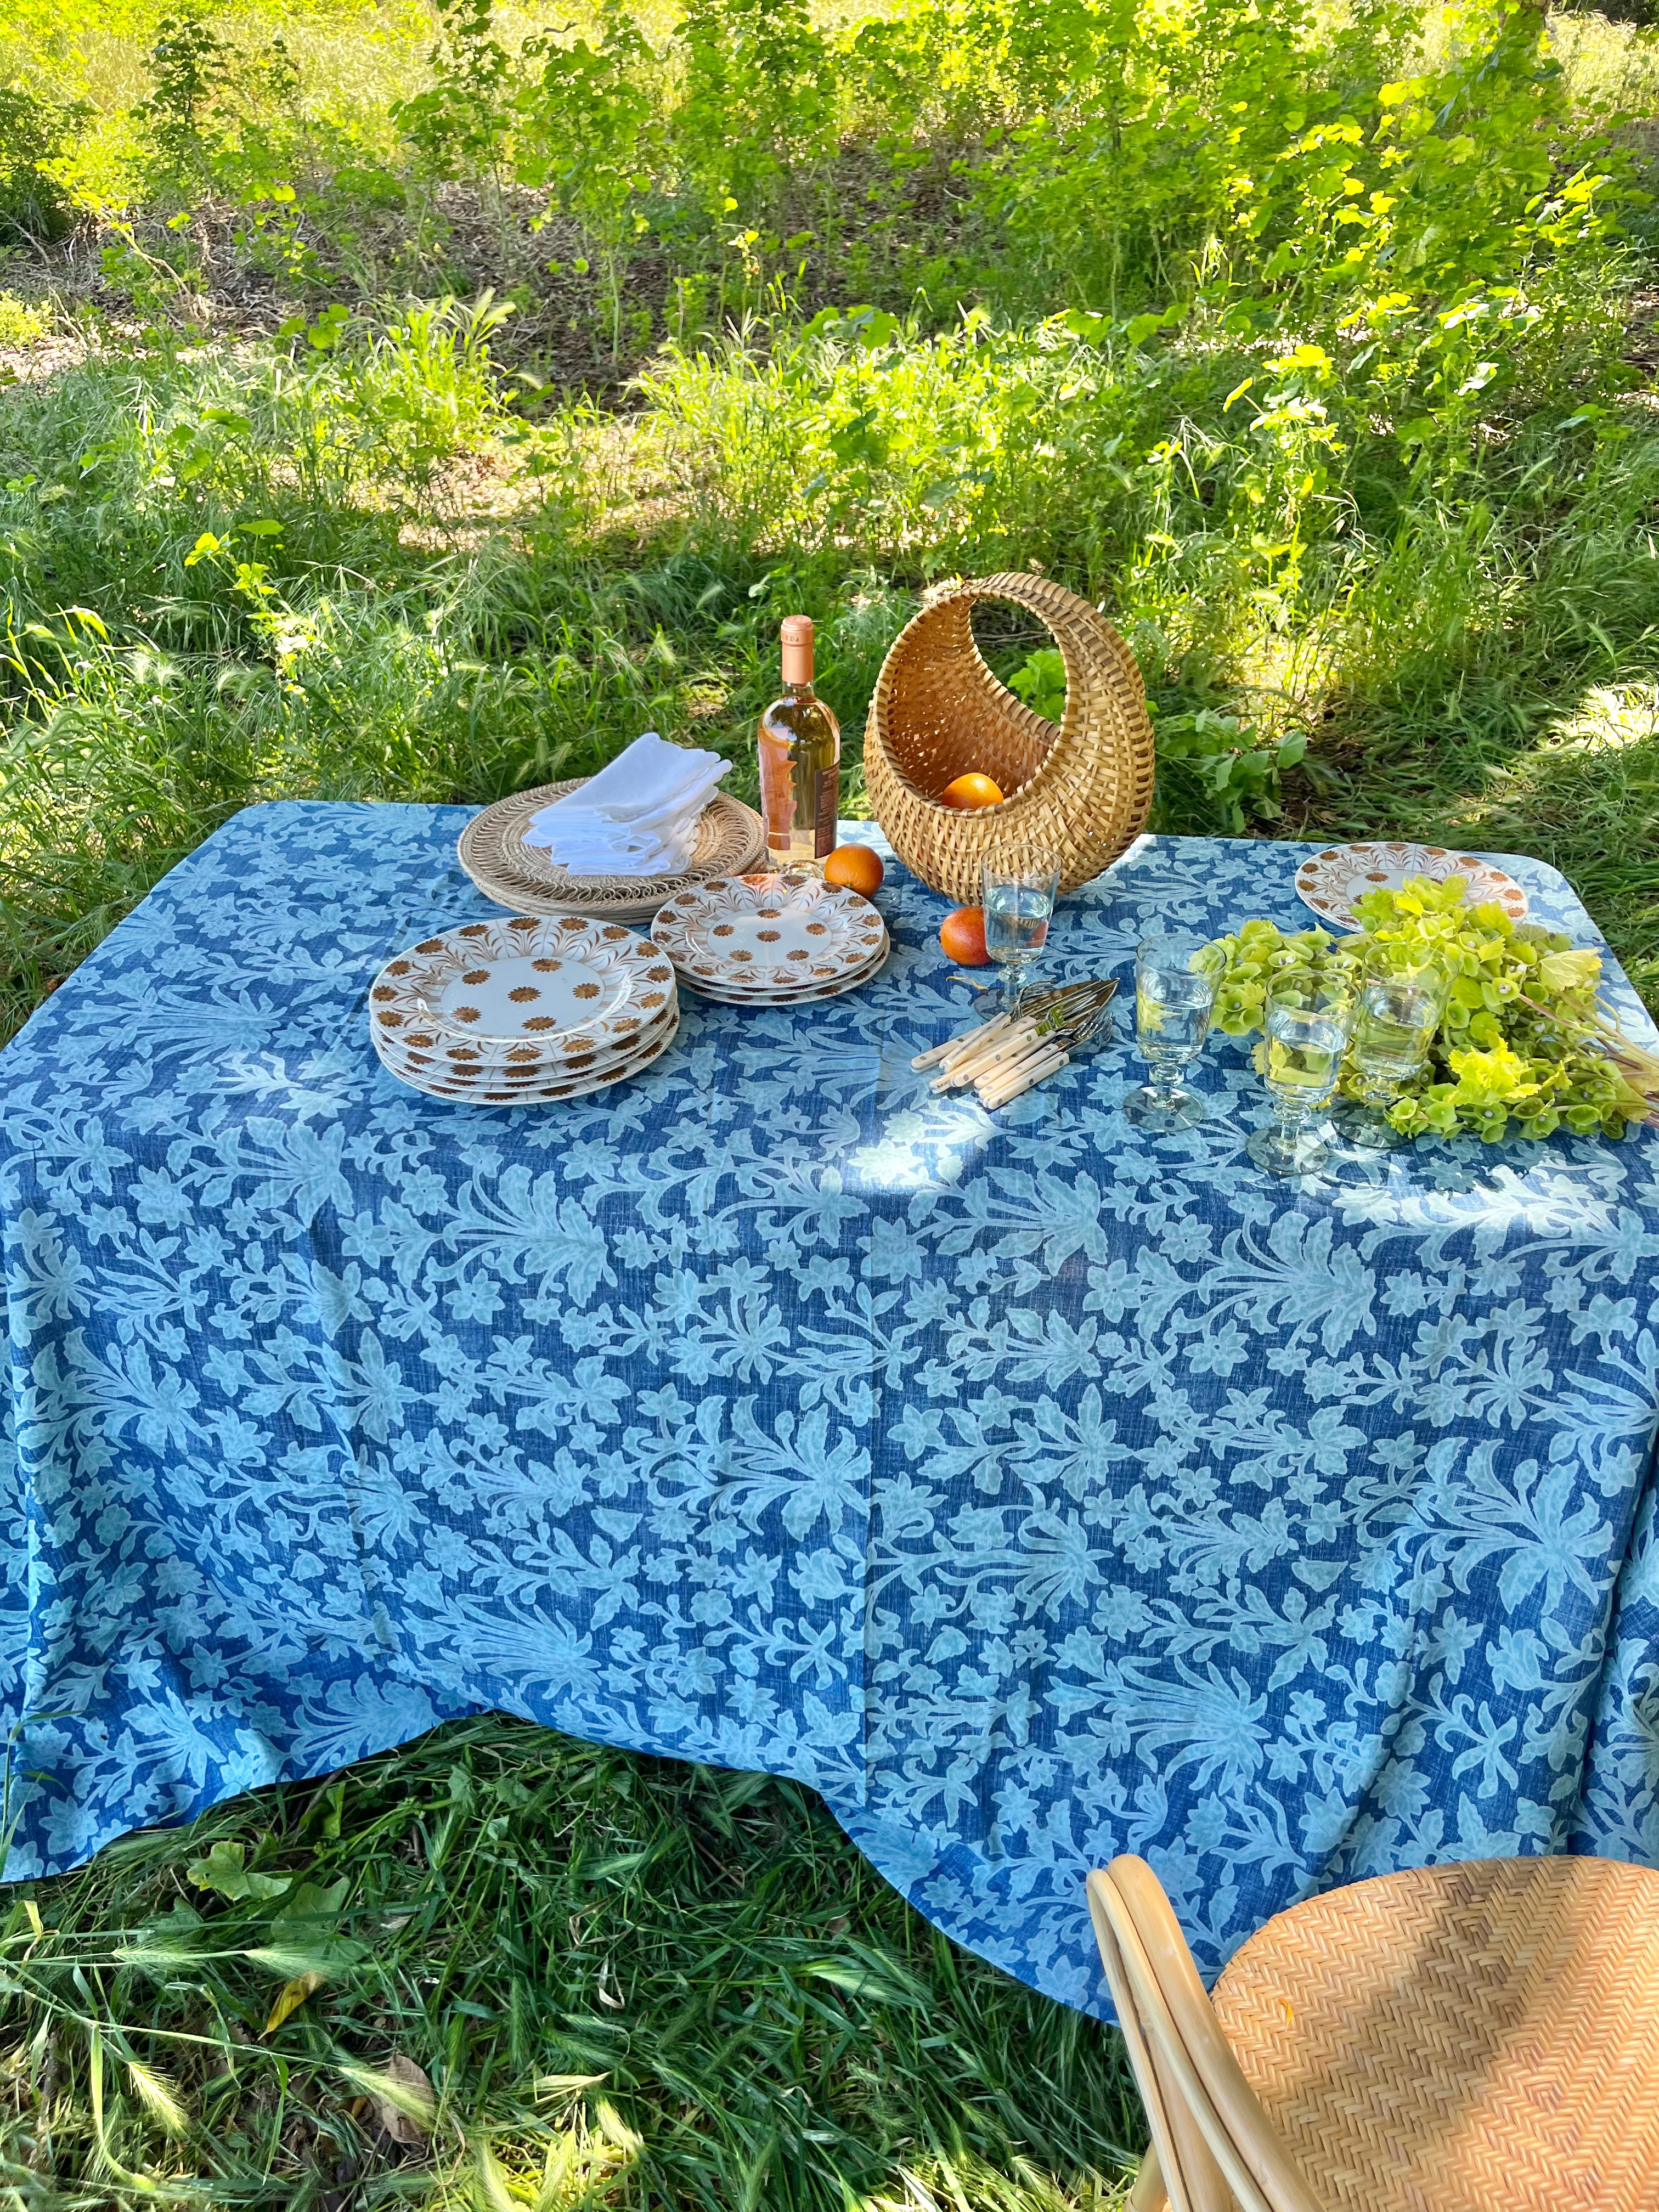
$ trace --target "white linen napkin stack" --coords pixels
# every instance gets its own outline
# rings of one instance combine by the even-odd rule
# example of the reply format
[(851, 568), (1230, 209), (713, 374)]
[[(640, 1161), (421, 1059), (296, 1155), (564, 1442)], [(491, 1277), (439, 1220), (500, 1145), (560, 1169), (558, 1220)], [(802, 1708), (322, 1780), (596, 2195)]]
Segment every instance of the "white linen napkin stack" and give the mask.
[(730, 765), (715, 753), (668, 743), (654, 732), (647, 732), (580, 789), (538, 811), (523, 830), (523, 842), (543, 848), (574, 878), (636, 877), (679, 873), (689, 866), (696, 846), (698, 822), (709, 796)]

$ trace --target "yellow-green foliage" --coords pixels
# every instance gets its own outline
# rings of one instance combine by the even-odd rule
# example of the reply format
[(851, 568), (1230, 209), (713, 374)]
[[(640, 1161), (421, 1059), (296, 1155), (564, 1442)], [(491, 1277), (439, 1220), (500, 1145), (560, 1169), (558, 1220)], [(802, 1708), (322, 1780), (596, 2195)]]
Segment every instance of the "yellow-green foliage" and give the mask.
[[(1423, 1072), (1402, 1085), (1388, 1116), (1405, 1135), (1469, 1133), (1493, 1143), (1511, 1133), (1539, 1140), (1562, 1129), (1621, 1138), (1629, 1121), (1645, 1118), (1649, 1104), (1596, 1047), (1601, 956), (1572, 947), (1567, 936), (1532, 924), (1516, 925), (1498, 904), (1468, 905), (1466, 879), (1456, 875), (1442, 883), (1413, 878), (1396, 891), (1375, 890), (1355, 902), (1363, 933), (1334, 940), (1319, 928), (1288, 934), (1265, 920), (1247, 921), (1216, 945), (1224, 963), (1217, 992), (1216, 1022), (1228, 1035), (1246, 1036), (1262, 1027), (1267, 992), (1303, 977), (1340, 973), (1358, 991), (1376, 957), (1398, 950), (1433, 965), (1446, 993), (1445, 1007)], [(1356, 1096), (1361, 1085), (1350, 1074), (1343, 1088)]]
[(0, 349), (19, 349), (31, 345), (43, 337), (47, 326), (47, 317), (40, 308), (32, 307), (9, 293), (0, 292)]

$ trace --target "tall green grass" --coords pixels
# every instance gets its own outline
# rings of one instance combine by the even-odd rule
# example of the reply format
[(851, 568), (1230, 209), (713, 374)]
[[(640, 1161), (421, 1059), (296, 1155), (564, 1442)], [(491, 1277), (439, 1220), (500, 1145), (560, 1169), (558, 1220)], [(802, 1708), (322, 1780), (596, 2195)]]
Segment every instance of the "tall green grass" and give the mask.
[[(1653, 526), (1659, 434), (1644, 405), (1621, 403), (1599, 330), (1547, 333), (1553, 360), (1510, 355), (1516, 392), (1495, 423), (1425, 465), (1328, 368), (1287, 369), (1263, 402), (1232, 398), (1260, 359), (1209, 323), (1133, 343), (1121, 329), (975, 323), (935, 333), (889, 318), (754, 321), (715, 343), (663, 349), (621, 417), (574, 402), (519, 412), (489, 356), (489, 317), (450, 307), (316, 319), (280, 343), (94, 355), (57, 379), (15, 389), (0, 419), (0, 605), (11, 645), (0, 689), (12, 699), (0, 813), (13, 1018), (189, 846), (234, 807), (276, 792), (475, 800), (594, 766), (646, 726), (716, 744), (752, 792), (749, 727), (769, 687), (776, 618), (804, 604), (825, 630), (824, 675), (848, 728), (848, 807), (860, 805), (857, 733), (883, 653), (930, 578), (1036, 562), (1108, 605), (1139, 654), (1164, 739), (1158, 818), (1166, 828), (1400, 830), (1534, 849), (1575, 876), (1642, 981), (1655, 974), (1650, 873), (1612, 799), (1563, 810), (1536, 803), (1571, 761), (1623, 793), (1644, 773), (1645, 739), (1599, 740), (1596, 701), (1650, 681), (1659, 617)], [(1327, 441), (1308, 467), (1310, 409)], [(1260, 769), (1308, 745), (1304, 768)]]
[[(1139, 2117), (1116, 2037), (964, 1956), (909, 1912), (795, 1785), (627, 1757), (497, 1718), (456, 1725), (336, 1779), (242, 1799), (179, 1831), (131, 1837), (81, 1873), (14, 1902), (0, 1931), (0, 2033), (10, 2039), (0, 2125), (0, 2200), (29, 2207), (443, 2205), (783, 2207), (841, 2212), (850, 2203), (941, 2212), (966, 2203), (1012, 2212), (1105, 2212), (1139, 2144)], [(266, 2025), (286, 1978), (317, 1973), (313, 1993), (274, 2031)]]
[[(469, 385), (449, 358), (410, 392), (409, 327), (430, 334), (428, 311), (415, 310), (349, 355), (331, 345), (322, 363), (282, 350), (212, 349), (154, 362), (101, 355), (51, 384), (14, 392), (0, 420), (0, 697), (8, 732), (0, 757), (5, 1002), (14, 1024), (182, 854), (237, 807), (276, 793), (483, 801), (526, 784), (589, 771), (647, 726), (714, 743), (736, 762), (734, 788), (755, 793), (748, 727), (770, 691), (775, 622), (803, 590), (824, 622), (824, 672), (854, 721), (913, 597), (877, 577), (800, 579), (751, 553), (659, 545), (632, 566), (617, 565), (564, 506), (532, 507), (510, 534), (440, 512), (441, 470), (465, 459), (500, 414), (487, 368)], [(466, 319), (453, 318), (453, 354), (465, 356)], [(860, 799), (854, 747), (847, 801)]]

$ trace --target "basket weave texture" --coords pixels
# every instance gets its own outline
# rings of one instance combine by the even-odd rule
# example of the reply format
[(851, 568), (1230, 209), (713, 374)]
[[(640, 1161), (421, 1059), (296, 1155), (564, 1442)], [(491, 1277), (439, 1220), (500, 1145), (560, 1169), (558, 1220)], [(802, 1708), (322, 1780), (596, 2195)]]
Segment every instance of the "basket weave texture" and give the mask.
[[(1153, 738), (1138, 667), (1117, 631), (1091, 605), (1048, 579), (1009, 572), (963, 583), (935, 595), (896, 638), (883, 665), (866, 726), (865, 763), (872, 809), (901, 861), (931, 888), (968, 905), (980, 902), (981, 859), (1000, 849), (1045, 854), (1060, 863), (1063, 891), (1092, 879), (1124, 852), (1143, 828), (1152, 800)], [(1067, 689), (1065, 717), (1058, 727), (1025, 706), (991, 673), (969, 627), (971, 610), (981, 599), (1012, 602), (1036, 615), (1049, 628), (1064, 663)], [(1001, 805), (965, 812), (940, 805), (939, 793), (961, 774), (975, 770), (989, 775), (1006, 795)]]
[(1444, 1864), (1373, 1879), (1303, 1901), (1268, 1923), (1237, 1953), (1213, 1991), (1213, 2008), (1243, 2072), (1321, 2203), (1338, 2212), (1651, 2212), (1659, 2203), (1659, 1874), (1583, 1856)]
[(458, 857), (464, 872), (487, 897), (518, 914), (572, 915), (629, 924), (651, 919), (668, 899), (712, 878), (739, 874), (766, 865), (765, 829), (758, 814), (727, 793), (714, 792), (702, 811), (690, 867), (685, 873), (653, 877), (572, 877), (543, 848), (525, 844), (524, 833), (541, 808), (580, 787), (589, 779), (574, 778), (521, 791), (484, 808), (465, 826), (458, 842)]

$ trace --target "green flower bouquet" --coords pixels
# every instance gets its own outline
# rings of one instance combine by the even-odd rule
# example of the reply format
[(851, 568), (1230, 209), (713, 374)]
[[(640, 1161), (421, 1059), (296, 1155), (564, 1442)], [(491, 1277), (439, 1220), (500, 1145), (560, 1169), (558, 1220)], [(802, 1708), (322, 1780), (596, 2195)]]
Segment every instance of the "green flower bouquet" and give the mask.
[[(1404, 1085), (1388, 1114), (1403, 1135), (1472, 1133), (1494, 1143), (1510, 1134), (1540, 1140), (1559, 1129), (1620, 1139), (1632, 1121), (1659, 1121), (1659, 1058), (1631, 1042), (1597, 998), (1602, 961), (1594, 951), (1574, 949), (1565, 935), (1533, 924), (1516, 925), (1498, 904), (1468, 905), (1466, 879), (1455, 875), (1438, 883), (1422, 877), (1360, 896), (1353, 909), (1364, 933), (1338, 939), (1318, 927), (1286, 934), (1268, 921), (1253, 920), (1215, 943), (1224, 961), (1212, 1021), (1229, 1035), (1245, 1036), (1261, 1028), (1267, 978), (1287, 969), (1346, 970), (1358, 986), (1377, 948), (1392, 945), (1431, 957), (1450, 982), (1447, 1008), (1422, 1074)], [(1345, 1071), (1342, 1095), (1358, 1096), (1357, 1079)]]

